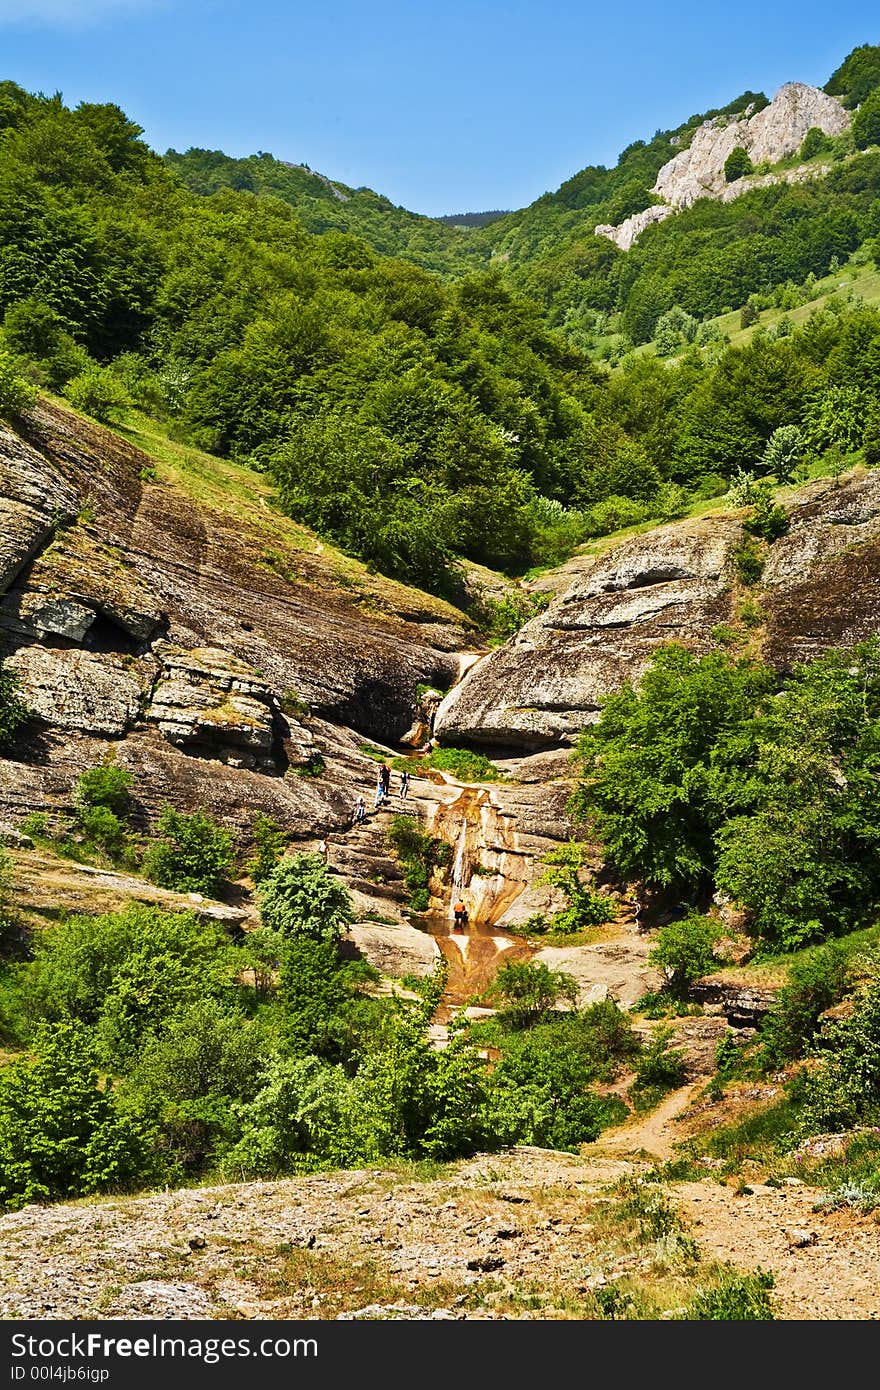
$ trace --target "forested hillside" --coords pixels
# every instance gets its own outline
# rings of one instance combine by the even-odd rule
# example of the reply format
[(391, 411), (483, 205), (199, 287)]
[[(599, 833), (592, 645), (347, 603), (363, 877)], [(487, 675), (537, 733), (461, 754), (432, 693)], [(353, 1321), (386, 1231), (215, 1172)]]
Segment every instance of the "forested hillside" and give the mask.
[[(786, 319), (734, 347), (711, 320), (727, 309), (807, 303), (817, 276), (876, 257), (880, 222), (880, 153), (871, 149), (870, 111), (880, 84), (879, 50), (865, 46), (840, 66), (828, 85), (860, 104), (855, 122), (830, 151), (831, 172), (806, 183), (758, 188), (728, 203), (704, 199), (649, 230), (625, 253), (592, 228), (641, 207), (674, 139), (681, 148), (703, 121), (760, 108), (767, 98), (755, 92), (625, 150), (614, 170), (586, 169), (526, 210), (469, 232), (409, 214), (366, 190), (353, 190), (264, 154), (238, 161), (204, 150), (158, 158), (119, 108), (30, 95), (9, 81), (2, 86), (0, 303), (6, 374), (64, 394), (88, 414), (121, 421), (133, 407), (154, 417), (178, 438), (268, 473), (283, 510), (383, 572), (461, 599), (460, 563), (468, 559), (514, 574), (560, 561), (585, 539), (652, 518), (669, 519), (727, 488), (734, 474), (767, 475), (781, 481), (877, 454), (880, 315), (851, 295), (830, 300), (798, 326)], [(613, 343), (614, 372), (598, 361), (601, 342)], [(492, 268), (477, 270), (480, 246), (492, 248)], [(438, 264), (442, 274), (411, 264), (414, 257)], [(654, 336), (654, 352), (630, 351)]]

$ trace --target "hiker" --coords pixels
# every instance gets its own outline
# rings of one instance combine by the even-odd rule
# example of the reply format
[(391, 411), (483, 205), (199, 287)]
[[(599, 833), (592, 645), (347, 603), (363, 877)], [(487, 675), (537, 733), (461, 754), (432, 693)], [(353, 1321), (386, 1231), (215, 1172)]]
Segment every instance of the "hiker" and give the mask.
[(455, 929), (462, 930), (467, 923), (468, 917), (467, 908), (463, 901), (459, 900), (454, 904), (454, 923)]
[(383, 788), (383, 796), (387, 797), (390, 792), (391, 770), (390, 766), (387, 762), (382, 765), (380, 772), (380, 776)]
[(401, 774), (400, 787), (400, 796), (401, 800), (405, 800), (407, 798), (409, 789), (410, 777), (408, 770), (404, 769)]
[(364, 797), (360, 795), (357, 801), (354, 814), (354, 824), (359, 825), (363, 822), (366, 816), (366, 807)]
[(382, 770), (377, 776), (374, 804), (374, 809), (378, 809), (380, 805), (385, 798), (386, 794), (386, 788)]

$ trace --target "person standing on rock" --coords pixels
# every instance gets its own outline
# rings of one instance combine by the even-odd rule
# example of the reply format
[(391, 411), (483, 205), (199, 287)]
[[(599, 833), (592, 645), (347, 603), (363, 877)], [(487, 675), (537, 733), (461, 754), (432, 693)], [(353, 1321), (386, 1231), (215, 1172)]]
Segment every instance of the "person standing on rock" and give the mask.
[(386, 761), (381, 768), (380, 773), (383, 789), (383, 797), (387, 797), (390, 793), (391, 771), (390, 765)]
[(374, 805), (374, 809), (378, 809), (385, 797), (386, 791), (382, 770), (380, 770), (377, 777)]
[(362, 795), (358, 797), (354, 813), (354, 824), (358, 825), (362, 824), (366, 816), (366, 807), (364, 798)]
[(408, 770), (404, 769), (401, 774), (400, 789), (400, 796), (401, 800), (407, 799), (410, 781), (410, 775)]

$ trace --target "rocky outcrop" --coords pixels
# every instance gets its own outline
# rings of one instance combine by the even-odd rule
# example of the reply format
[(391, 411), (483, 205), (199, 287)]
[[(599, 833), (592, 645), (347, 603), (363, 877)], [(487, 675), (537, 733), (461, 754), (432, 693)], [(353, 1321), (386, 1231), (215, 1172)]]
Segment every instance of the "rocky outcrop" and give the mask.
[[(580, 728), (596, 720), (604, 697), (641, 675), (659, 645), (674, 640), (701, 654), (717, 646), (713, 627), (738, 622), (735, 553), (743, 535), (740, 515), (722, 513), (672, 524), (629, 539), (599, 556), (579, 557), (564, 567), (565, 587), (545, 611), (530, 621), (510, 642), (487, 655), (443, 701), (434, 726), (445, 739), (523, 749), (571, 743)], [(763, 647), (764, 658), (781, 671), (834, 647), (850, 645), (880, 631), (880, 471), (862, 472), (839, 484), (823, 481), (803, 489), (789, 501), (790, 530), (770, 547), (761, 586), (750, 594), (759, 601), (765, 616)]]
[(509, 643), (486, 656), (442, 702), (434, 727), (446, 739), (527, 748), (572, 740), (582, 726), (597, 719), (603, 696), (642, 673), (659, 643), (676, 639), (706, 651), (712, 645), (711, 628), (729, 617), (729, 591), (733, 552), (742, 535), (740, 521), (729, 519), (673, 524), (631, 539), (597, 557), (585, 557), (567, 567), (570, 584), (545, 611), (529, 622)]
[(69, 523), (77, 513), (77, 493), (48, 462), (10, 430), (0, 425), (0, 592), (5, 591), (32, 557), (37, 554), (59, 524)]
[(695, 132), (689, 146), (673, 156), (660, 170), (651, 193), (662, 202), (625, 220), (620, 226), (598, 225), (594, 233), (608, 237), (626, 251), (646, 227), (705, 197), (729, 201), (754, 187), (782, 181), (789, 182), (818, 176), (822, 171), (811, 168), (747, 176), (728, 183), (725, 173), (725, 162), (735, 148), (744, 148), (755, 168), (765, 164), (775, 164), (798, 151), (808, 130), (815, 128), (832, 137), (848, 128), (851, 117), (838, 100), (817, 88), (796, 81), (782, 86), (770, 104), (756, 113), (746, 112), (739, 119), (720, 116), (706, 121)]
[(734, 148), (743, 147), (756, 168), (763, 163), (773, 164), (798, 151), (809, 129), (817, 128), (830, 136), (838, 135), (849, 126), (851, 117), (838, 100), (807, 84), (795, 82), (781, 87), (770, 104), (750, 117), (724, 124), (724, 118), (715, 118), (698, 128), (689, 147), (675, 155), (659, 172), (652, 191), (673, 207), (687, 207), (700, 198), (717, 195), (727, 187), (724, 164)]
[(119, 657), (78, 650), (32, 646), (18, 649), (7, 661), (7, 667), (18, 676), (23, 696), (31, 709), (45, 723), (64, 730), (116, 738), (124, 734), (136, 719), (143, 689)]
[(620, 225), (604, 224), (597, 225), (594, 230), (596, 236), (600, 235), (612, 240), (621, 250), (628, 251), (637, 239), (646, 228), (664, 220), (673, 214), (677, 210), (668, 204), (656, 203), (643, 210), (628, 217)]

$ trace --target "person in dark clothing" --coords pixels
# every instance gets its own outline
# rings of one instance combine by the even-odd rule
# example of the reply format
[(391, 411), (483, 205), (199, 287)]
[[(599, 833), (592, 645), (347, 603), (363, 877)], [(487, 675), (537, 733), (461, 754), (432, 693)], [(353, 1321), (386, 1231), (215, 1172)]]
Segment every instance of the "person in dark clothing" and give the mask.
[(381, 766), (380, 774), (384, 796), (387, 797), (390, 791), (391, 771), (390, 765), (386, 762)]
[(410, 775), (408, 771), (404, 769), (401, 774), (400, 789), (400, 794), (401, 800), (407, 799), (410, 780)]

